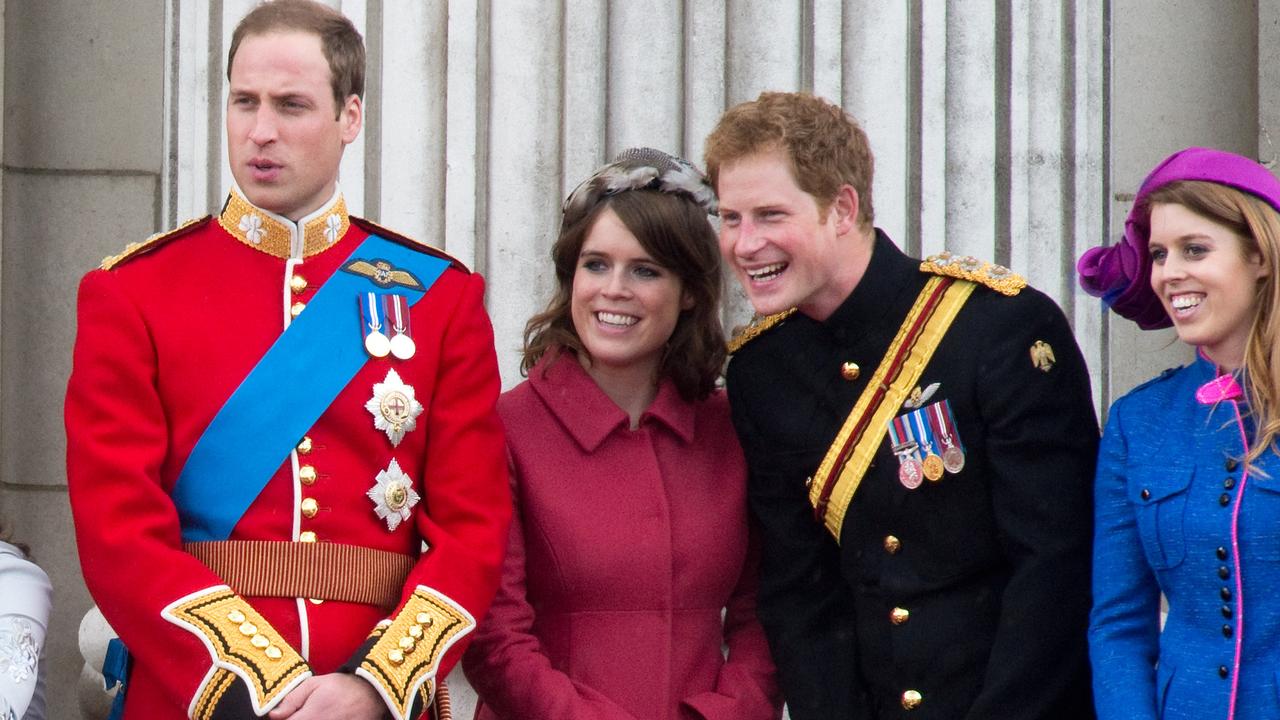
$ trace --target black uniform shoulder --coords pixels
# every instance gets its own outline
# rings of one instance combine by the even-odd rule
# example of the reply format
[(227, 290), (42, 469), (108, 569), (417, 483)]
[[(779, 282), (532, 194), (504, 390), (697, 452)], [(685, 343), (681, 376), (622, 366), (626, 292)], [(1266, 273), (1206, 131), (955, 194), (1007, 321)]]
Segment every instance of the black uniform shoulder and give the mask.
[(794, 307), (785, 311), (766, 316), (755, 315), (747, 324), (737, 329), (727, 343), (727, 350), (730, 355), (734, 355), (750, 342), (780, 325), (797, 311)]
[(471, 270), (461, 261), (436, 247), (394, 231), (370, 220), (356, 216), (350, 215), (351, 223), (370, 233), (396, 242), (403, 245), (448, 261), (456, 269), (469, 274)]
[(212, 214), (189, 220), (173, 229), (155, 234), (141, 242), (129, 243), (120, 253), (104, 258), (100, 265), (100, 269), (109, 270), (125, 262), (178, 238), (185, 236), (203, 227), (213, 219)]
[(942, 252), (925, 258), (920, 265), (920, 270), (927, 273), (966, 280), (979, 284), (1006, 296), (1017, 296), (1027, 285), (1026, 279), (1001, 265), (984, 261), (971, 256), (958, 256), (948, 252)]

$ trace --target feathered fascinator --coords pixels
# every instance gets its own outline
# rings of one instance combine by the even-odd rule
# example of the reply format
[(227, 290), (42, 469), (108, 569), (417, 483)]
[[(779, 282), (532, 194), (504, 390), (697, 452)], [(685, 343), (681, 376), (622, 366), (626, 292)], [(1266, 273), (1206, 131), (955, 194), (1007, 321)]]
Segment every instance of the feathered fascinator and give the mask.
[(630, 148), (620, 153), (614, 161), (600, 169), (571, 192), (562, 206), (564, 226), (568, 226), (578, 221), (604, 198), (631, 190), (654, 190), (682, 196), (704, 209), (710, 215), (717, 215), (718, 205), (714, 190), (704, 175), (692, 164), (682, 159), (652, 148)]
[(1159, 299), (1150, 286), (1151, 262), (1148, 249), (1150, 230), (1149, 212), (1143, 207), (1145, 198), (1159, 188), (1177, 181), (1206, 181), (1228, 186), (1260, 198), (1280, 212), (1280, 181), (1265, 168), (1253, 160), (1227, 152), (1208, 148), (1190, 147), (1169, 156), (1149, 174), (1140, 187), (1126, 222), (1123, 238), (1112, 246), (1089, 248), (1076, 263), (1080, 285), (1087, 293), (1102, 298), (1104, 304), (1120, 315), (1134, 321), (1143, 329), (1158, 329), (1172, 324)]

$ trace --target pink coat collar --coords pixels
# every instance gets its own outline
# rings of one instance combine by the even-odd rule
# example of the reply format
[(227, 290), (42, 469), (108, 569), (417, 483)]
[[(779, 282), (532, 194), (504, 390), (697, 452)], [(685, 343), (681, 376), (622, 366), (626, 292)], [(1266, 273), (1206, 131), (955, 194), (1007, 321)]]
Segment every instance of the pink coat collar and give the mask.
[[(628, 416), (595, 383), (572, 354), (550, 351), (529, 371), (530, 386), (585, 452), (594, 452), (614, 430), (628, 428)], [(668, 379), (663, 379), (653, 402), (641, 417), (641, 427), (654, 420), (668, 426), (685, 444), (693, 441), (695, 425), (695, 407), (681, 398), (673, 383)]]

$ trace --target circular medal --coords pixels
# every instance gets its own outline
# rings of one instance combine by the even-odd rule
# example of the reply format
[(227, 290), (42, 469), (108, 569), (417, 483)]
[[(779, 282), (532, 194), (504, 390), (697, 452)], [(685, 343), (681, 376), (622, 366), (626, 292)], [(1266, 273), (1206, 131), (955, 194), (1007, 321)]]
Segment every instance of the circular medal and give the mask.
[(383, 333), (376, 331), (371, 331), (365, 338), (364, 345), (369, 355), (376, 358), (386, 357), (391, 350), (391, 343), (387, 337)]
[(942, 457), (942, 462), (946, 471), (952, 474), (957, 474), (964, 468), (965, 462), (965, 456), (963, 451), (958, 447), (954, 445), (949, 445), (944, 450)]
[(923, 474), (930, 482), (936, 482), (942, 478), (944, 471), (944, 461), (937, 455), (930, 452), (922, 462)]
[(909, 490), (913, 490), (917, 488), (921, 485), (923, 478), (921, 463), (920, 461), (910, 457), (905, 457), (900, 459), (900, 467), (898, 473), (899, 479), (902, 485)]
[(408, 334), (399, 333), (390, 339), (389, 344), (389, 349), (391, 354), (398, 359), (403, 360), (407, 360), (414, 356), (416, 349), (416, 344)]

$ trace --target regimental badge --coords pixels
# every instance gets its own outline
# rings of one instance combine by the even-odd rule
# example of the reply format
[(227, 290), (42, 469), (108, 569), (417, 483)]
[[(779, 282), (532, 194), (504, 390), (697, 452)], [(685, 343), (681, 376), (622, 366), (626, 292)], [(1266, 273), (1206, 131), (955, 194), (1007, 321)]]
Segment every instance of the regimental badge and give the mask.
[(915, 409), (920, 407), (929, 400), (940, 387), (940, 383), (935, 382), (922, 389), (920, 386), (915, 387), (907, 399), (903, 402), (902, 407), (909, 409)]
[(424, 410), (423, 405), (415, 399), (415, 391), (413, 387), (403, 382), (395, 370), (390, 369), (383, 382), (374, 384), (372, 397), (366, 402), (365, 407), (373, 416), (375, 428), (386, 433), (394, 448), (399, 445), (406, 433), (416, 429), (416, 419)]
[(366, 494), (374, 504), (376, 513), (379, 518), (385, 520), (389, 531), (394, 531), (402, 521), (407, 521), (410, 517), (412, 508), (419, 502), (420, 497), (412, 487), (412, 480), (403, 471), (396, 460), (392, 459), (387, 469), (377, 473), (375, 485), (369, 489)]
[(1046, 342), (1042, 340), (1038, 340), (1030, 347), (1030, 354), (1034, 367), (1046, 373), (1050, 371), (1056, 363), (1056, 359), (1052, 347)]
[(343, 266), (341, 270), (365, 277), (381, 288), (389, 288), (393, 286), (399, 286), (417, 290), (425, 290), (424, 285), (412, 272), (395, 267), (387, 261), (379, 259), (368, 260), (360, 259), (355, 259)]

